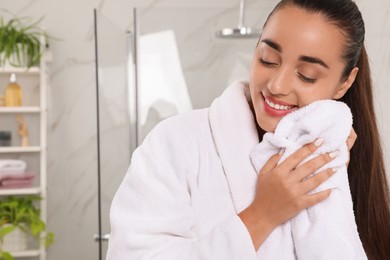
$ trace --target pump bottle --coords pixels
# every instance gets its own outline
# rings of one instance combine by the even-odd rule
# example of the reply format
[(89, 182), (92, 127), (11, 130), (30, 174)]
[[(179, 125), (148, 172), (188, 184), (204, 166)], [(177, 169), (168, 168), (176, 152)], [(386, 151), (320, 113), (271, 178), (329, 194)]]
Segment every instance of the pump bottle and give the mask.
[(9, 107), (18, 106), (22, 106), (22, 90), (20, 86), (16, 81), (16, 75), (13, 73), (12, 73), (10, 78), (10, 82), (8, 84), (6, 88), (5, 97), (5, 105)]

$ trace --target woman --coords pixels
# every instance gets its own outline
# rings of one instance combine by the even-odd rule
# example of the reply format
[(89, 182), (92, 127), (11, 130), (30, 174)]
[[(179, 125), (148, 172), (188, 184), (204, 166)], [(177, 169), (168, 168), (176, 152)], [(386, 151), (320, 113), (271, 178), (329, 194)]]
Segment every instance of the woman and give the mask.
[[(322, 144), (320, 139), (304, 146), (282, 163), (278, 164), (281, 154), (273, 155), (257, 175), (250, 162), (249, 153), (266, 132), (273, 132), (282, 118), (291, 112), (318, 100), (333, 99), (345, 102), (351, 109), (354, 119), (353, 127), (359, 138), (351, 151), (348, 174), (357, 226), (366, 255), (370, 259), (390, 259), (390, 218), (388, 200), (389, 193), (386, 181), (382, 154), (374, 113), (369, 67), (364, 46), (364, 25), (360, 12), (351, 0), (282, 0), (268, 17), (254, 55), (249, 83), (235, 83), (209, 108), (174, 117), (163, 122), (154, 129), (133, 155), (130, 168), (113, 201), (111, 212), (111, 234), (107, 259), (258, 259), (256, 253), (275, 228), (291, 219), (304, 209), (316, 205), (330, 196), (331, 190), (308, 194), (333, 175), (329, 169), (309, 177), (314, 172), (333, 160), (336, 154), (323, 154), (306, 163), (300, 164)], [(353, 144), (355, 138), (352, 133), (349, 146)]]

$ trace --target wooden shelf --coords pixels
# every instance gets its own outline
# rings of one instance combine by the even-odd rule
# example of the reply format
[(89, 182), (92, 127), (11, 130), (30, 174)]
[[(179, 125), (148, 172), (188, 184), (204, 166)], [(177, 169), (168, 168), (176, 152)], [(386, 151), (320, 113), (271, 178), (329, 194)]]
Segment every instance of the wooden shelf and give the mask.
[(23, 107), (23, 106), (21, 107), (0, 107), (0, 113), (38, 113), (41, 111), (40, 107), (36, 106), (27, 106)]
[(35, 257), (40, 255), (40, 251), (38, 250), (24, 250), (26, 251), (22, 251), (10, 252), (12, 256), (16, 258), (29, 257)]
[(20, 146), (9, 146), (5, 147), (0, 147), (0, 154), (3, 153), (22, 153), (35, 152), (39, 152), (41, 151), (41, 147), (37, 146), (19, 147)]
[(14, 73), (35, 74), (39, 74), (40, 72), (40, 68), (36, 67), (32, 67), (28, 69), (29, 68), (17, 67), (0, 67), (0, 73), (5, 74)]
[(13, 195), (26, 195), (35, 194), (39, 194), (41, 193), (41, 189), (37, 187), (32, 187), (34, 188), (28, 188), (10, 189), (0, 189), (0, 196)]

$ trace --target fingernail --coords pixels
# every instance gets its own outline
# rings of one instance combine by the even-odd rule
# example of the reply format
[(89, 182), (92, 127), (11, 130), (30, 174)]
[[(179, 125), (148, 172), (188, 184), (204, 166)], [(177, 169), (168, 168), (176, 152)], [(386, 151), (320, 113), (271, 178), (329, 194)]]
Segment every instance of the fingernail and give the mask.
[(331, 158), (335, 158), (339, 153), (339, 151), (334, 151), (330, 153), (329, 154), (330, 159)]
[(318, 147), (319, 146), (323, 143), (323, 139), (321, 138), (319, 138), (315, 140), (314, 145)]
[(335, 168), (330, 169), (332, 170), (332, 171), (334, 175), (337, 171), (337, 169)]
[(285, 152), (285, 148), (282, 148), (279, 153), (281, 155)]

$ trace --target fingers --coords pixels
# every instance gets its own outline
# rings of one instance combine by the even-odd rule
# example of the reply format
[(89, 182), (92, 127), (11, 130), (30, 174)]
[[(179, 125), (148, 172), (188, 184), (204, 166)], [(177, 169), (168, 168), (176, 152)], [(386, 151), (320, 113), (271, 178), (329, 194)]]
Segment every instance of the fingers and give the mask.
[(338, 155), (338, 151), (335, 151), (330, 153), (322, 154), (304, 163), (294, 170), (293, 174), (294, 178), (298, 181), (301, 181), (320, 168), (328, 163), (332, 160)]
[[(357, 135), (353, 128), (352, 127), (350, 134), (347, 139), (346, 143), (348, 148), (348, 151), (350, 151), (355, 143), (357, 139)], [(348, 159), (346, 163), (346, 167), (348, 168), (350, 159), (350, 155), (348, 153)]]
[(335, 174), (335, 170), (329, 169), (327, 169), (307, 179), (303, 182), (301, 184), (301, 192), (303, 192), (305, 194), (313, 190), (329, 179), (329, 178)]
[(301, 162), (316, 150), (317, 150), (319, 146), (323, 143), (323, 139), (319, 138), (312, 143), (308, 144), (299, 149), (290, 156), (279, 165), (281, 172), (285, 172), (288, 173), (292, 170), (296, 168), (299, 164)]
[(347, 139), (347, 144), (348, 150), (352, 150), (350, 149), (352, 148), (354, 144), (357, 139), (357, 135), (353, 128), (352, 127), (350, 134)]
[(303, 199), (302, 204), (303, 208), (308, 208), (317, 204), (322, 201), (326, 199), (330, 196), (331, 192), (331, 190), (329, 189), (314, 194), (306, 195)]
[(281, 153), (274, 155), (271, 157), (260, 171), (259, 174), (259, 176), (261, 176), (265, 174), (270, 172), (270, 171), (276, 167), (282, 155)]

